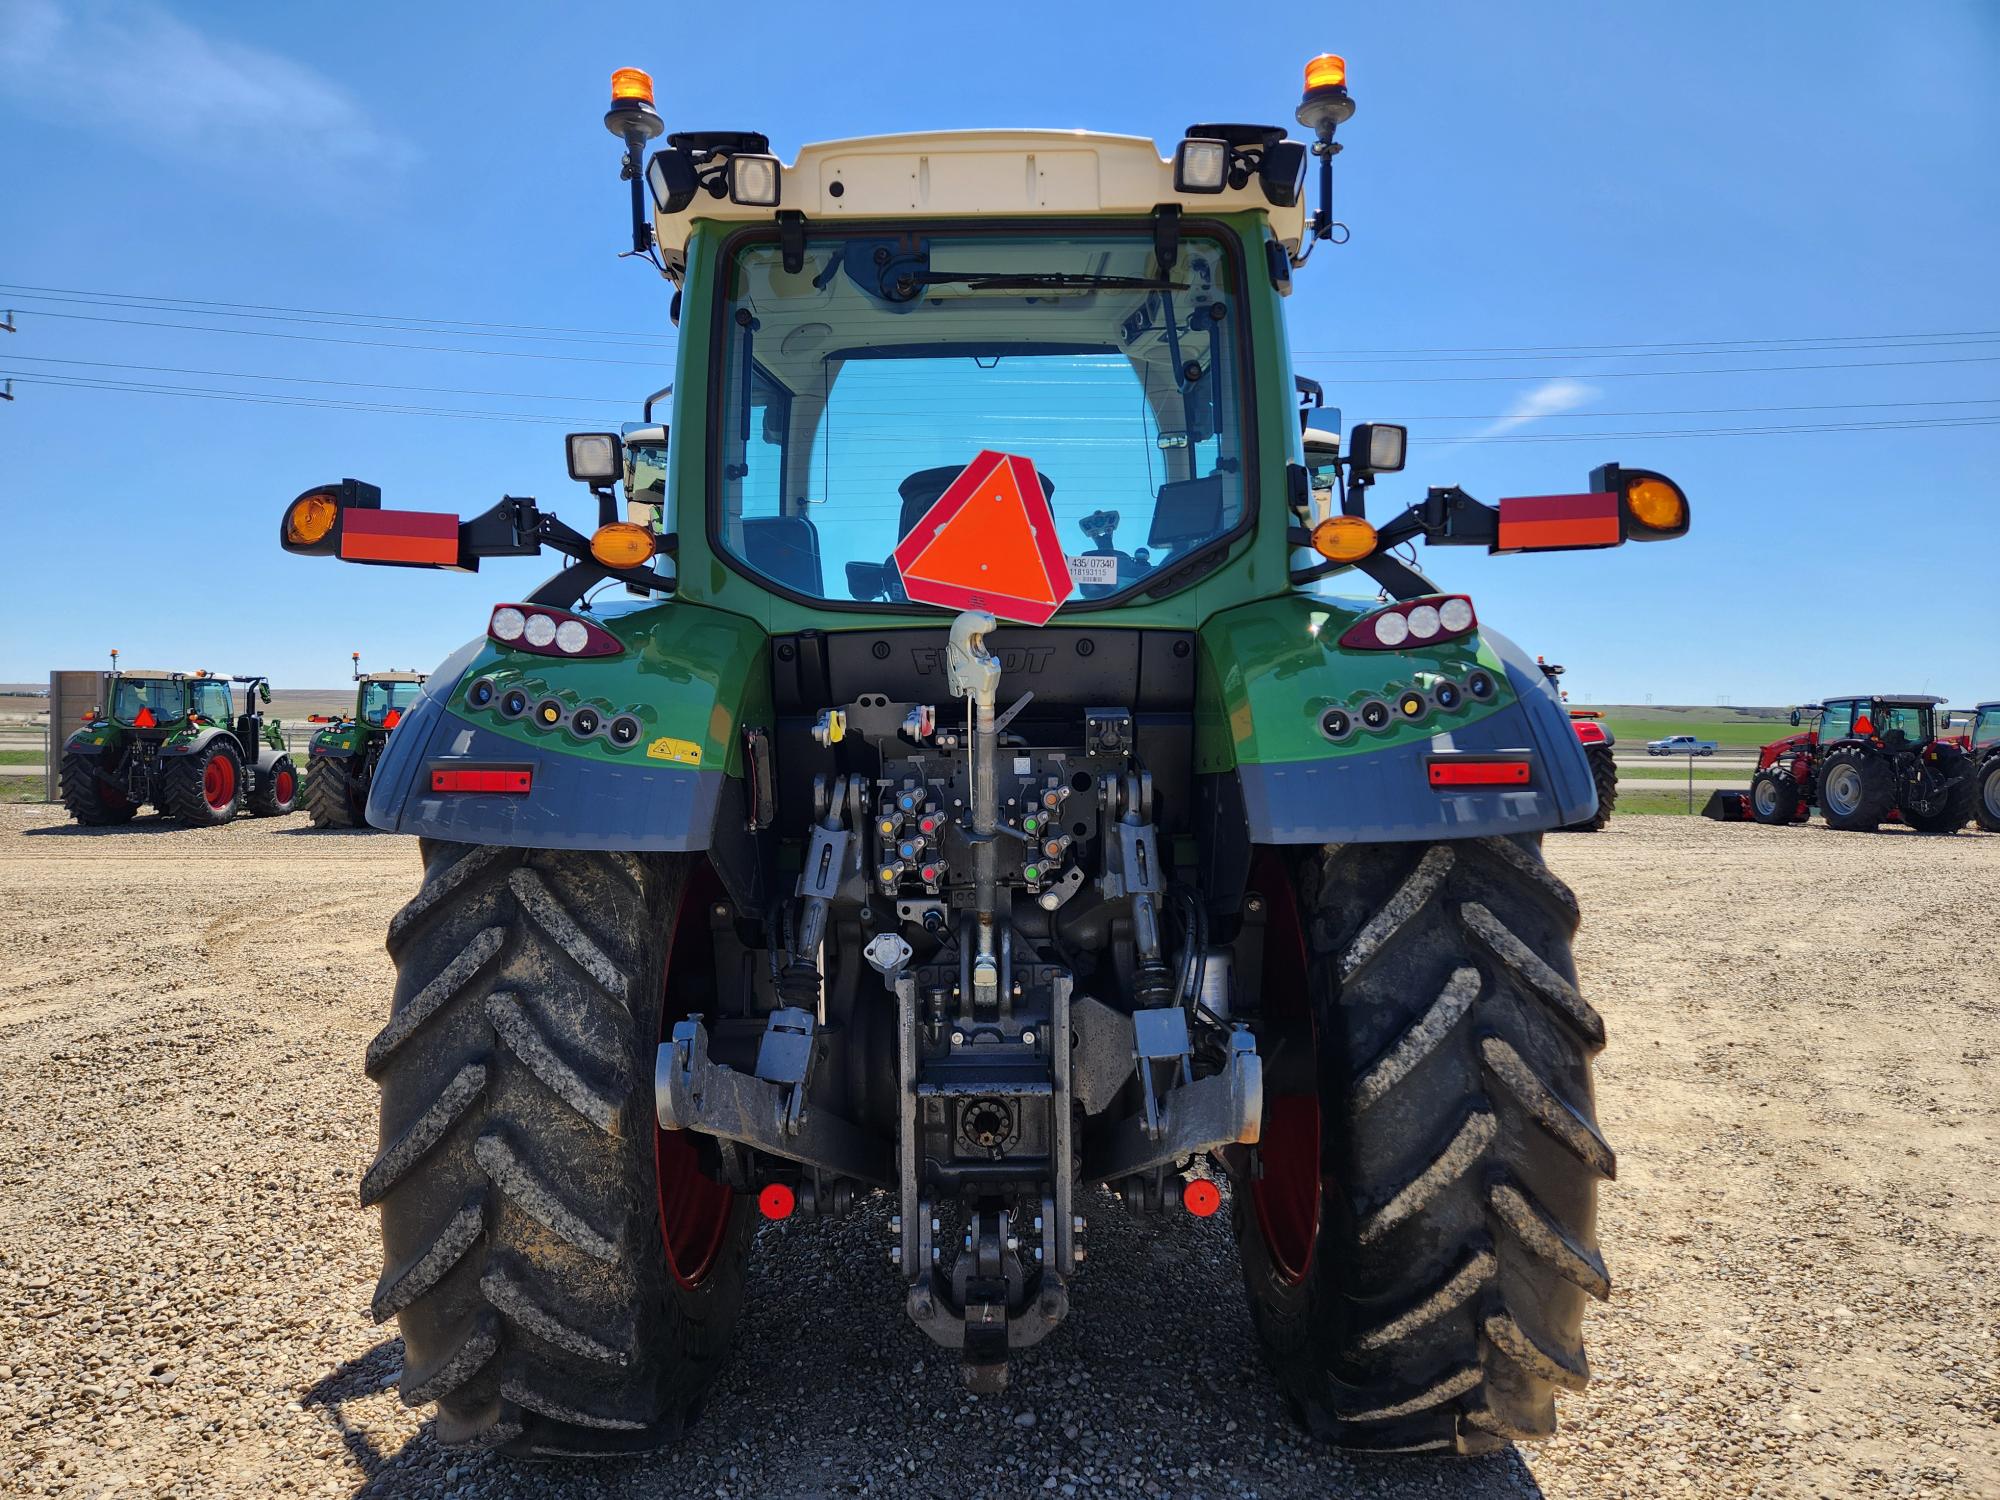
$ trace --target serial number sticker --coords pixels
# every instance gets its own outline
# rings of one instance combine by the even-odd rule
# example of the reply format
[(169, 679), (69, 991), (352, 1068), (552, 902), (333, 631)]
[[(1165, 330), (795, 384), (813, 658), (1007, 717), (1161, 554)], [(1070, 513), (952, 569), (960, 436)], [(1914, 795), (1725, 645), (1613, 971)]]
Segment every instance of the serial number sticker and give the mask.
[(1066, 561), (1075, 582), (1080, 585), (1115, 585), (1118, 581), (1118, 557), (1111, 553), (1094, 553), (1067, 556)]
[(701, 759), (701, 748), (697, 743), (672, 737), (661, 737), (652, 741), (646, 750), (648, 758), (695, 766), (699, 766)]

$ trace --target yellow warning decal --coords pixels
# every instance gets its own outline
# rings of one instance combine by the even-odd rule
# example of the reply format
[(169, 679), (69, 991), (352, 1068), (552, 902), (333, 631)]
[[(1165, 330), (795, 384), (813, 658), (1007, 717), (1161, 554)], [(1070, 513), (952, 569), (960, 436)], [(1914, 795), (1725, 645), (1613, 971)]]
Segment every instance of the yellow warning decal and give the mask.
[(698, 743), (671, 737), (662, 737), (654, 740), (648, 745), (647, 754), (648, 758), (668, 761), (697, 767), (701, 760), (701, 748)]

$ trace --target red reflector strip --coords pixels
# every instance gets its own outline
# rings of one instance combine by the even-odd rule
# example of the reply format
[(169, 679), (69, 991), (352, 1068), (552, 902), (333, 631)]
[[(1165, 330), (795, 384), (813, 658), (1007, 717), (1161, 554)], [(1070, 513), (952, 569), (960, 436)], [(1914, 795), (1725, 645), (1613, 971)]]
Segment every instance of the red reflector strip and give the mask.
[(340, 555), (344, 560), (385, 562), (456, 567), (459, 561), (459, 521), (455, 514), (412, 511), (349, 509), (343, 515)]
[(1531, 765), (1526, 758), (1499, 760), (1447, 760), (1433, 759), (1428, 764), (1428, 783), (1434, 787), (1484, 786), (1516, 786), (1530, 784)]
[(1606, 492), (1593, 494), (1502, 498), (1498, 503), (1498, 537), (1496, 547), (1499, 551), (1550, 550), (1618, 545), (1622, 540), (1618, 494)]
[(433, 768), (431, 774), (431, 791), (438, 792), (497, 793), (526, 794), (532, 790), (532, 768), (469, 768), (455, 769)]

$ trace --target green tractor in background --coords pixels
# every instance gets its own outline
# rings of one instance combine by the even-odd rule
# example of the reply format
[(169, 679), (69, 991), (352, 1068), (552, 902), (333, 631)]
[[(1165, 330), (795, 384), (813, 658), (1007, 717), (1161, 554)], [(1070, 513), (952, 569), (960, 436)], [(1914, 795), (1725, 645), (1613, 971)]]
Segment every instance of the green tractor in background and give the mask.
[(311, 740), (303, 803), (314, 828), (364, 828), (368, 790), (387, 739), (417, 700), (427, 674), (412, 671), (361, 673), (358, 652), (351, 654), (357, 691), (354, 712), (347, 716), (310, 715), (311, 722), (325, 724)]
[(590, 533), (515, 495), (470, 518), (385, 507), (381, 489), (352, 478), (301, 493), (278, 524), (290, 553), (463, 571), (552, 549), (570, 560), (438, 667), (380, 757), (365, 810), (371, 826), (419, 836), (424, 880), (387, 934), (398, 982), (364, 1067), (381, 1088), (379, 1152), (359, 1181), (384, 1237), (373, 1316), (401, 1325), (404, 1401), (435, 1405), (442, 1444), (581, 1456), (657, 1446), (686, 1432), (729, 1357), (755, 1221), (864, 1215), (881, 1262), (845, 1274), (884, 1289), (984, 1393), (1068, 1316), (1102, 1215), (1165, 1238), (1228, 1206), (1254, 1326), (1274, 1376), (1315, 1433), (1361, 1450), (1477, 1453), (1554, 1430), (1556, 1393), (1584, 1386), (1583, 1311), (1611, 1287), (1596, 1239), (1596, 1191), (1616, 1163), (1594, 1120), (1590, 1064), (1605, 1036), (1571, 958), (1577, 899), (1543, 861), (1541, 834), (1591, 817), (1599, 799), (1588, 756), (1547, 675), (1415, 564), (1414, 542), (1506, 553), (1603, 548), (1685, 534), (1688, 499), (1663, 475), (1607, 463), (1565, 493), (1481, 502), (1453, 484), (1420, 489), (1377, 527), (1367, 489), (1405, 467), (1403, 428), (1360, 423), (1337, 445), (1296, 404), (1283, 302), (1313, 245), (1331, 240), (1333, 129), (1353, 112), (1339, 57), (1309, 65), (1296, 142), (1277, 126), (1195, 125), (1165, 159), (1150, 140), (1067, 131), (958, 131), (812, 144), (787, 165), (751, 132), (664, 133), (645, 74), (621, 69), (606, 122), (625, 142), (634, 252), (670, 278), (680, 332), (670, 422), (569, 437), (569, 472), (597, 501)]
[[(84, 826), (108, 826), (127, 822), (146, 804), (190, 826), (214, 826), (230, 822), (240, 809), (265, 817), (293, 812), (298, 779), (276, 719), (266, 722), (259, 708), (271, 698), (266, 677), (119, 669), (114, 650), (107, 705), (91, 710), (86, 723), (65, 741), (60, 768), (61, 800), (73, 819)], [(235, 705), (231, 683), (244, 689), (240, 713)]]

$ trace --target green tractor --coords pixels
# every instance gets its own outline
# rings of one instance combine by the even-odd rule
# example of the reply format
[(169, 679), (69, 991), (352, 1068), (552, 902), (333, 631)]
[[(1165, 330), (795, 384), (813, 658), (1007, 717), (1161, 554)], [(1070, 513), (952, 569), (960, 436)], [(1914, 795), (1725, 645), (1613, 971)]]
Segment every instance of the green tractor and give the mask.
[(412, 672), (360, 672), (358, 651), (350, 656), (357, 689), (354, 712), (349, 716), (310, 716), (312, 722), (326, 725), (311, 738), (304, 794), (305, 810), (316, 829), (364, 827), (368, 790), (388, 738), (415, 703), (427, 674)]
[[(266, 677), (119, 669), (115, 650), (107, 704), (91, 711), (85, 724), (65, 741), (60, 768), (61, 801), (80, 825), (105, 826), (126, 823), (148, 802), (162, 813), (194, 827), (229, 823), (241, 809), (260, 816), (288, 815), (294, 808), (298, 779), (276, 720), (266, 722), (259, 708), (271, 697)], [(242, 688), (241, 712), (233, 702), (232, 683)]]
[(944, 132), (809, 145), (788, 165), (751, 133), (664, 133), (643, 73), (616, 74), (608, 124), (625, 142), (633, 250), (671, 280), (680, 345), (668, 422), (569, 438), (569, 470), (597, 499), (588, 533), (518, 496), (469, 519), (394, 508), (353, 478), (302, 493), (279, 522), (288, 552), (462, 570), (551, 548), (568, 562), (436, 669), (375, 768), (367, 821), (420, 837), (425, 876), (387, 935), (398, 981), (364, 1066), (381, 1088), (380, 1149), (359, 1185), (383, 1226), (374, 1316), (401, 1325), (404, 1401), (435, 1404), (441, 1441), (545, 1455), (654, 1447), (685, 1432), (730, 1356), (757, 1220), (864, 1218), (910, 1318), (985, 1392), (1070, 1313), (1098, 1217), (1121, 1211), (1162, 1236), (1228, 1205), (1253, 1319), (1275, 1377), (1315, 1432), (1361, 1450), (1478, 1452), (1552, 1431), (1555, 1393), (1584, 1386), (1583, 1309), (1611, 1286), (1596, 1243), (1596, 1190), (1615, 1162), (1594, 1121), (1590, 1064), (1605, 1038), (1571, 958), (1578, 902), (1542, 860), (1541, 835), (1592, 815), (1591, 764), (1547, 676), (1410, 560), (1417, 542), (1512, 554), (1681, 536), (1688, 500), (1662, 475), (1606, 464), (1581, 492), (1482, 503), (1454, 485), (1429, 488), (1378, 526), (1366, 517), (1370, 484), (1404, 467), (1402, 428), (1358, 425), (1315, 487), (1282, 315), (1296, 270), (1335, 230), (1328, 205), (1335, 129), (1353, 110), (1339, 58), (1309, 67), (1298, 142), (1274, 126), (1197, 125), (1164, 160), (1149, 140), (1063, 131)]
[(1967, 748), (1975, 763), (1978, 792), (1974, 809), (1978, 827), (1989, 832), (2000, 832), (2000, 700), (1976, 705), (1966, 739)]

